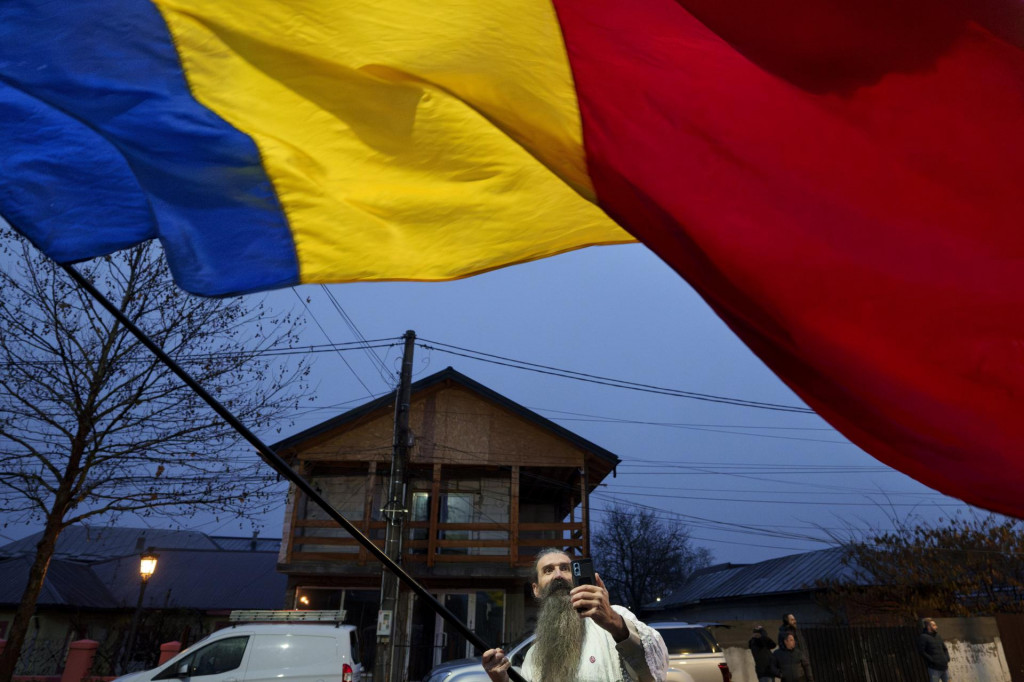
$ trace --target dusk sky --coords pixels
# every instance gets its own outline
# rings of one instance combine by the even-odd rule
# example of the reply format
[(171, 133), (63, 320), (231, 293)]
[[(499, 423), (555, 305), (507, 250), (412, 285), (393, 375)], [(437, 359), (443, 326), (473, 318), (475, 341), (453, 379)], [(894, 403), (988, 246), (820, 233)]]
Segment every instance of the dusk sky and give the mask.
[[(919, 484), (870, 457), (813, 414), (723, 404), (556, 377), (416, 347), (414, 380), (450, 366), (620, 456), (617, 478), (609, 477), (592, 498), (595, 531), (604, 517), (599, 511), (616, 501), (641, 506), (688, 524), (696, 543), (710, 548), (716, 561), (746, 563), (827, 546), (829, 532), (847, 537), (852, 530), (888, 526), (890, 516), (936, 519), (969, 507)], [(401, 351), (399, 336), (411, 328), (423, 343), (434, 342), (588, 375), (738, 400), (803, 408), (801, 401), (740, 342), (681, 278), (641, 245), (586, 249), (449, 283), (377, 283), (303, 287), (273, 292), (267, 297), (271, 307), (305, 312), (302, 300), (311, 299), (302, 343), (309, 345), (355, 342), (357, 330), (365, 339), (395, 339), (395, 347), (376, 351), (381, 362), (397, 376)], [(281, 434), (262, 434), (269, 443), (345, 411), (392, 389), (367, 351), (318, 352), (314, 366), (315, 398)], [(251, 522), (205, 520), (190, 526), (211, 534), (244, 535), (254, 530)], [(259, 521), (261, 537), (280, 537), (283, 513), (283, 504)], [(0, 533), (11, 540), (35, 531), (35, 527), (9, 526)], [(122, 517), (120, 525), (169, 525), (163, 522)]]

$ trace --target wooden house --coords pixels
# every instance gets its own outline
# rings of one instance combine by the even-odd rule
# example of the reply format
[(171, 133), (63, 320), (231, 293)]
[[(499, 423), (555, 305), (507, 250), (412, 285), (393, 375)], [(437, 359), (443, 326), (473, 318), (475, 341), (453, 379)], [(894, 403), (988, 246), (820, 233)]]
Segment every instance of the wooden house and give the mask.
[[(529, 586), (533, 557), (542, 547), (557, 546), (573, 554), (589, 554), (588, 495), (620, 462), (616, 456), (448, 367), (412, 385), (410, 423), (413, 439), (406, 471), (407, 510), (401, 563), (403, 567), (487, 642), (508, 642), (531, 630), (534, 608)], [(368, 403), (274, 445), (340, 513), (382, 548), (386, 523), (381, 513), (386, 498), (394, 429), (394, 395)], [(288, 576), (288, 599), (295, 608), (345, 608), (349, 622), (360, 624), (367, 656), (371, 654), (380, 599), (381, 564), (293, 487), (288, 498), (279, 569)], [(405, 617), (396, 623), (397, 642), (408, 649), (408, 680), (419, 680), (436, 663), (473, 654), (472, 648), (425, 605), (403, 590)]]

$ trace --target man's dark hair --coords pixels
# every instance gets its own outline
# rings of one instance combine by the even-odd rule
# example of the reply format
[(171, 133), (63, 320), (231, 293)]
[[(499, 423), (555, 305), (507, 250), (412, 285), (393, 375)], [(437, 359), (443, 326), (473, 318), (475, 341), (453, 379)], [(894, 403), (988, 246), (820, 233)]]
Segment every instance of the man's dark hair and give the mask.
[(532, 583), (539, 583), (539, 574), (537, 568), (541, 559), (545, 556), (550, 554), (557, 553), (562, 554), (568, 557), (568, 553), (563, 549), (555, 547), (546, 547), (548, 548), (541, 549), (535, 556), (533, 564), (533, 576)]

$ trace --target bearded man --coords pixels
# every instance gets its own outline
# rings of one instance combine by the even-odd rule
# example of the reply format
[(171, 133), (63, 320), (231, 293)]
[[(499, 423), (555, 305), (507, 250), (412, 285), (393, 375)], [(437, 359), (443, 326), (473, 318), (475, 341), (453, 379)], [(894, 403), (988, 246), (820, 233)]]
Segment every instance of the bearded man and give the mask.
[[(668, 668), (667, 650), (660, 634), (640, 621), (627, 609), (609, 603), (608, 593), (599, 575), (595, 575), (595, 585), (572, 586), (570, 557), (560, 549), (550, 548), (538, 553), (534, 566), (533, 594), (540, 602), (534, 643), (523, 663), (522, 676), (533, 682), (663, 682)], [(486, 650), (482, 663), (492, 682), (507, 682), (510, 662), (502, 649)]]

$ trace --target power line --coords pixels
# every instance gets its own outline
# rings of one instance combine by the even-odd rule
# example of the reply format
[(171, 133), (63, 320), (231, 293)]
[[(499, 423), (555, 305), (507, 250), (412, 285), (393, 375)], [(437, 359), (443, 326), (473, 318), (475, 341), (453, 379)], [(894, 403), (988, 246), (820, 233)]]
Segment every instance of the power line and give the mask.
[[(734, 429), (785, 431), (825, 431), (836, 433), (832, 427), (801, 427), (705, 424), (691, 423), (661, 422), (589, 415), (547, 408), (527, 406), (531, 410), (540, 414), (551, 413), (574, 415), (579, 418), (548, 415), (546, 418), (558, 422), (578, 422), (642, 425), (675, 428), (743, 436), (848, 445), (853, 445), (847, 440), (840, 440), (809, 438), (756, 433), (749, 433), (745, 431), (734, 431)], [(443, 414), (467, 416), (483, 416), (483, 412), (445, 411)]]
[(320, 284), (321, 288), (352, 333), (361, 344), (385, 385), (389, 387), (397, 386), (398, 378), (372, 350), (368, 341), (331, 291), (325, 284)]
[[(853, 444), (846, 440), (821, 439), (754, 433), (718, 428), (711, 428), (697, 425), (610, 418), (572, 418), (552, 416), (550, 419), (561, 422), (589, 422), (642, 425), (664, 427), (715, 433), (723, 433), (731, 435), (808, 442), (812, 442), (847, 445)], [(756, 427), (737, 427), (751, 429)]]
[[(777, 426), (753, 425), (723, 424), (686, 423), (668, 422), (654, 422), (596, 415), (542, 407), (528, 407), (532, 410), (538, 412), (563, 414), (577, 417), (590, 418), (590, 420), (598, 422), (602, 421), (644, 424), (663, 426), (687, 427), (689, 426), (709, 428), (738, 429), (779, 430), (794, 431), (826, 431), (836, 433), (835, 429), (829, 426), (817, 427)], [(580, 421), (587, 421), (586, 418)]]
[[(906, 496), (941, 498), (946, 497), (939, 493), (934, 492), (894, 491), (868, 491), (856, 489), (841, 491), (822, 492), (813, 490), (772, 491), (780, 494), (791, 495), (851, 495), (863, 497), (870, 495), (889, 496), (895, 497)], [(766, 492), (763, 488), (759, 490), (740, 490), (733, 488), (708, 488), (701, 485), (700, 492), (720, 492), (742, 494), (762, 494)], [(668, 491), (679, 490), (679, 486), (629, 486), (616, 483), (615, 490), (663, 490)]]
[[(259, 357), (266, 357), (336, 353), (348, 351), (362, 351), (366, 349), (390, 348), (400, 344), (396, 340), (390, 339), (370, 340), (367, 345), (357, 342), (344, 342), (295, 346), (287, 348), (270, 348), (255, 350), (241, 350), (236, 352), (184, 353), (174, 356), (181, 362), (192, 362), (243, 356), (254, 358)], [(24, 360), (0, 362), (0, 367), (7, 367), (15, 365), (48, 366), (65, 364), (68, 360), (52, 359), (24, 359)], [(148, 356), (140, 352), (138, 357), (125, 357), (118, 362), (132, 364), (138, 363), (153, 364)]]
[[(799, 540), (823, 543), (829, 543), (830, 541), (814, 536), (805, 535), (788, 530), (762, 526), (754, 526), (711, 519), (674, 512), (632, 501), (628, 503), (634, 507), (642, 507), (662, 512), (684, 520), (687, 524), (712, 530), (752, 535), (759, 537), (777, 537), (781, 539)], [(538, 481), (555, 488), (576, 491), (577, 486), (520, 468), (520, 476)], [(484, 462), (484, 453), (468, 451), (441, 443), (430, 441), (431, 445), (440, 449), (454, 452)], [(591, 498), (608, 499), (618, 502), (613, 495), (596, 493), (591, 494)], [(795, 548), (765, 545), (751, 545), (752, 546), (789, 550)], [(512, 467), (505, 465), (494, 467), (499, 471), (510, 471)], [(707, 541), (723, 542), (730, 544), (751, 544), (749, 543), (733, 543), (723, 540), (711, 540)], [(485, 491), (480, 491), (480, 495), (486, 495)]]
[[(873, 502), (844, 502), (831, 500), (827, 501), (801, 501), (789, 499), (743, 499), (720, 497), (709, 497), (686, 495), (665, 495), (645, 493), (618, 493), (627, 496), (641, 496), (647, 498), (658, 498), (696, 500), (722, 502), (733, 502), (767, 504), (783, 504), (789, 506), (833, 506), (878, 507), (883, 505)], [(949, 503), (927, 502), (923, 501), (915, 503), (898, 503), (888, 502), (883, 506), (890, 507), (919, 507), (923, 506), (944, 507), (955, 503)]]
[[(295, 288), (290, 289), (298, 299), (317, 326), (328, 342), (331, 342), (331, 338), (317, 318), (310, 309), (308, 303), (298, 292)], [(339, 351), (337, 354), (342, 361), (351, 373), (363, 387), (369, 396), (373, 397), (373, 393), (350, 364)]]
[(744, 407), (804, 414), (816, 414), (811, 408), (741, 399), (656, 386), (557, 368), (550, 366), (527, 362), (421, 338), (418, 345), (428, 350), (433, 350), (483, 362), (591, 383), (620, 388)]

